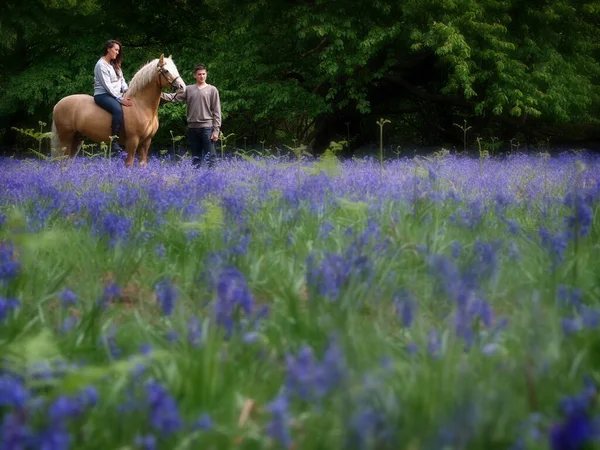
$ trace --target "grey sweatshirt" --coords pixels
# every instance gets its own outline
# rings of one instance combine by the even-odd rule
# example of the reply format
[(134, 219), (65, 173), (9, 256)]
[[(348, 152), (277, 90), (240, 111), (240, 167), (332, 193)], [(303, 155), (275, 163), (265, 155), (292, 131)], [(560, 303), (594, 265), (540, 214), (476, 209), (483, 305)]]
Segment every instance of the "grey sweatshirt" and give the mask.
[(129, 88), (123, 76), (117, 76), (113, 66), (105, 61), (104, 58), (100, 58), (97, 62), (94, 69), (94, 95), (105, 94), (109, 94), (116, 98), (120, 102), (122, 101), (123, 93)]
[(178, 102), (187, 101), (187, 119), (189, 128), (211, 128), (218, 133), (220, 132), (221, 120), (221, 109), (219, 93), (215, 86), (208, 84), (201, 88), (198, 87), (196, 83), (192, 85), (187, 85), (184, 91), (180, 93), (161, 93), (161, 98), (166, 102)]

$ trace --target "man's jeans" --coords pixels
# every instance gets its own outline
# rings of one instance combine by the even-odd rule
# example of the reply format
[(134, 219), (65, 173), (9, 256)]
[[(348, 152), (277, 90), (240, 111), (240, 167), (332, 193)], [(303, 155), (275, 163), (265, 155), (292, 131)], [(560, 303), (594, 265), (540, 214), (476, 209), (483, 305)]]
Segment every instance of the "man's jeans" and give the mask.
[(199, 167), (208, 155), (208, 167), (212, 168), (215, 163), (217, 155), (215, 142), (210, 139), (212, 135), (212, 128), (188, 128), (188, 137), (192, 155), (192, 164), (197, 167)]

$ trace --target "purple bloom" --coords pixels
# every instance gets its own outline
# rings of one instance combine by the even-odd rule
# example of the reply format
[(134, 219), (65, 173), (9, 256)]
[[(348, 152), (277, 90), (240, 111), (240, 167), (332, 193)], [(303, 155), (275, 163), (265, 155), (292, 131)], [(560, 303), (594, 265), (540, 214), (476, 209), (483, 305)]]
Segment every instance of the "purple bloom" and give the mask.
[(321, 364), (315, 359), (312, 349), (308, 346), (303, 346), (298, 353), (297, 358), (289, 354), (286, 357), (286, 387), (290, 393), (294, 393), (304, 400), (318, 400), (322, 398), (337, 387), (341, 385), (345, 377), (346, 371), (346, 365), (343, 353), (339, 345), (335, 339), (330, 339), (329, 345), (324, 354)]
[(0, 378), (0, 407), (9, 406), (15, 408), (23, 408), (30, 397), (29, 393), (23, 385), (21, 381), (8, 375), (2, 375)]
[(595, 427), (589, 410), (596, 393), (596, 387), (591, 383), (587, 382), (583, 391), (576, 395), (563, 398), (560, 405), (563, 415), (563, 419), (552, 427), (550, 435), (550, 443), (552, 450), (576, 450), (583, 449), (585, 444), (590, 442), (596, 437)]
[(217, 323), (225, 328), (228, 337), (231, 335), (235, 327), (236, 319), (240, 319), (242, 311), (247, 317), (252, 314), (254, 307), (254, 300), (243, 275), (239, 270), (234, 267), (229, 267), (220, 272), (217, 283), (217, 299), (215, 305), (215, 311)]
[(19, 273), (21, 268), (21, 264), (16, 258), (14, 251), (14, 247), (12, 243), (0, 241), (0, 281), (7, 282), (11, 280), (16, 277)]
[(103, 309), (107, 308), (111, 300), (116, 297), (120, 297), (121, 293), (120, 289), (116, 283), (112, 282), (105, 286), (102, 297), (98, 301), (98, 305)]
[(0, 448), (5, 449), (13, 449), (18, 450), (30, 448), (33, 448), (34, 440), (34, 435), (22, 414), (18, 412), (12, 412), (4, 415), (2, 423), (0, 426)]
[(397, 312), (401, 318), (404, 327), (409, 328), (412, 324), (414, 319), (414, 315), (417, 305), (412, 296), (407, 290), (401, 290), (394, 298), (394, 303), (395, 303)]
[(157, 443), (155, 435), (136, 435), (134, 442), (134, 446), (143, 450), (155, 450), (157, 447)]
[(20, 302), (17, 299), (0, 297), (0, 323), (5, 320), (10, 312), (16, 309), (20, 306)]
[(103, 333), (102, 337), (100, 339), (99, 345), (106, 346), (109, 352), (109, 354), (112, 358), (117, 359), (121, 355), (121, 351), (118, 347), (116, 339), (116, 326), (113, 324), (107, 333)]
[(567, 228), (571, 233), (576, 233), (580, 236), (586, 236), (590, 231), (593, 220), (593, 210), (587, 203), (584, 197), (579, 192), (578, 194), (568, 193), (564, 200), (564, 204), (571, 208), (573, 210), (573, 214), (565, 217)]
[(591, 441), (595, 434), (594, 428), (591, 418), (585, 413), (581, 412), (577, 412), (568, 416), (561, 422), (552, 427), (550, 438), (550, 442), (552, 450), (576, 450), (583, 449), (584, 444)]
[(132, 225), (132, 221), (127, 218), (111, 212), (106, 214), (102, 219), (100, 226), (98, 227), (101, 234), (107, 234), (110, 238), (110, 244), (114, 245), (118, 240), (127, 238), (129, 234)]
[(286, 449), (290, 448), (292, 442), (289, 428), (290, 418), (288, 409), (289, 405), (289, 401), (285, 393), (281, 393), (270, 403), (268, 404), (267, 409), (271, 414), (271, 419), (267, 426), (267, 434), (275, 441), (281, 444)]
[(553, 235), (542, 225), (539, 230), (539, 234), (542, 245), (546, 248), (552, 259), (553, 268), (562, 263), (568, 244), (568, 235), (563, 232)]
[(202, 343), (202, 332), (200, 323), (196, 317), (192, 316), (189, 321), (187, 326), (188, 330), (188, 342), (194, 347), (199, 347)]
[(155, 290), (159, 304), (161, 305), (162, 311), (166, 316), (170, 316), (173, 312), (175, 303), (178, 297), (178, 293), (176, 288), (167, 280), (163, 279), (155, 286)]
[(203, 413), (198, 420), (194, 423), (192, 429), (197, 430), (206, 431), (212, 429), (214, 425), (212, 420), (210, 416), (207, 413)]
[(64, 289), (59, 295), (59, 297), (64, 307), (75, 305), (77, 301), (77, 296), (73, 291), (69, 289)]
[(149, 407), (149, 419), (151, 427), (165, 437), (180, 430), (183, 428), (183, 423), (180, 417), (178, 408), (174, 399), (162, 385), (155, 381), (149, 381), (145, 386)]

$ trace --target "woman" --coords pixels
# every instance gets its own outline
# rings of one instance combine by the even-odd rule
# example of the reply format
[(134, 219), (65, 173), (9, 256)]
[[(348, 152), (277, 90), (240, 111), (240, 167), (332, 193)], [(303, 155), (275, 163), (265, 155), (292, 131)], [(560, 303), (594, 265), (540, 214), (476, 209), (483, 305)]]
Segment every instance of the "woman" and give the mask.
[[(131, 107), (133, 103), (131, 99), (123, 96), (128, 87), (122, 72), (121, 65), (123, 60), (122, 47), (120, 42), (115, 40), (110, 40), (105, 43), (103, 56), (98, 61), (95, 66), (94, 73), (94, 99), (96, 104), (111, 113), (112, 117), (111, 128), (111, 136), (119, 135), (123, 119), (122, 106)], [(112, 144), (112, 148), (117, 151), (123, 150), (119, 147), (118, 140), (115, 139)]]

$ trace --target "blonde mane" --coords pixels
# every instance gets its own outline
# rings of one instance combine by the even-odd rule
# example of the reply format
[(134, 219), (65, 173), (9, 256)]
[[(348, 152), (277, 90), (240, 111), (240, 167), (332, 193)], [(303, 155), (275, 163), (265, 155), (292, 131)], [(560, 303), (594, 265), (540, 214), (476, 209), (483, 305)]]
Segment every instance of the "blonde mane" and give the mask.
[(127, 93), (128, 96), (132, 96), (143, 89), (147, 85), (152, 81), (156, 73), (156, 68), (158, 64), (159, 59), (157, 58), (147, 63), (135, 74), (130, 83)]

